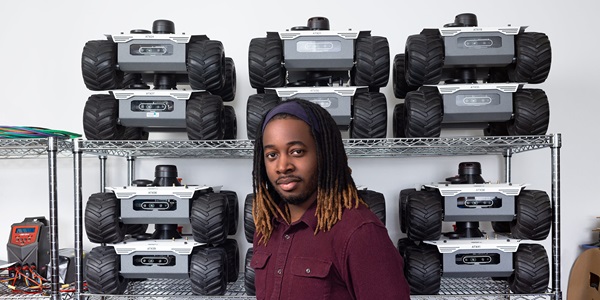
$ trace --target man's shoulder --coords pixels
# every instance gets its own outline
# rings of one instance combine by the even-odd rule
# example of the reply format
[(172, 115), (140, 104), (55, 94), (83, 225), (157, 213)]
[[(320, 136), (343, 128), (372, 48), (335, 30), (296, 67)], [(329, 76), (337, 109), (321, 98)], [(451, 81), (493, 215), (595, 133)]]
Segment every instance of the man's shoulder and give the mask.
[(388, 234), (385, 226), (373, 212), (365, 205), (361, 204), (358, 208), (344, 209), (342, 217), (332, 228), (330, 233), (337, 250), (338, 249), (344, 251), (348, 249), (347, 247), (352, 241), (368, 239), (374, 235), (383, 236)]
[(338, 227), (347, 227), (344, 229), (348, 229), (348, 227), (359, 227), (365, 224), (373, 223), (378, 225), (380, 224), (383, 226), (376, 215), (364, 204), (359, 204), (358, 208), (347, 208), (343, 210), (342, 218), (337, 222), (334, 228), (340, 225), (342, 225)]

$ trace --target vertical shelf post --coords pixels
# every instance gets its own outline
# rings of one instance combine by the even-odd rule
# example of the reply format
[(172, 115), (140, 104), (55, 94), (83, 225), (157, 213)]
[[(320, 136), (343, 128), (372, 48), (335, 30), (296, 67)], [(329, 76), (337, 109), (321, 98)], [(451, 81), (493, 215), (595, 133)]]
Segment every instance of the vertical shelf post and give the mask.
[(79, 300), (83, 291), (83, 254), (82, 231), (82, 154), (82, 149), (81, 139), (73, 139), (73, 158), (74, 180), (74, 221), (75, 263), (76, 277), (74, 299)]
[(512, 157), (512, 150), (507, 148), (504, 154), (505, 162), (504, 172), (505, 170), (505, 182), (507, 183), (511, 183), (512, 181), (511, 175), (512, 173), (511, 159)]
[(562, 299), (561, 284), (561, 272), (560, 245), (561, 247), (560, 238), (560, 158), (561, 138), (561, 134), (554, 134), (551, 149), (551, 155), (552, 191), (551, 196), (553, 212), (552, 241), (552, 259), (553, 269), (552, 280), (553, 284), (552, 286), (555, 298), (557, 300)]
[(133, 181), (135, 178), (135, 157), (133, 156), (127, 156), (127, 185), (132, 185)]
[(102, 155), (98, 157), (100, 161), (100, 190), (101, 192), (105, 192), (106, 184), (106, 166), (107, 156), (103, 155)]
[(58, 237), (58, 229), (57, 222), (58, 218), (57, 207), (57, 169), (56, 165), (57, 161), (57, 151), (58, 145), (56, 137), (48, 137), (48, 159), (49, 181), (49, 223), (50, 245), (50, 273), (51, 299), (56, 300), (60, 299), (59, 282), (59, 278), (58, 274), (59, 268), (59, 262), (58, 258), (59, 254)]

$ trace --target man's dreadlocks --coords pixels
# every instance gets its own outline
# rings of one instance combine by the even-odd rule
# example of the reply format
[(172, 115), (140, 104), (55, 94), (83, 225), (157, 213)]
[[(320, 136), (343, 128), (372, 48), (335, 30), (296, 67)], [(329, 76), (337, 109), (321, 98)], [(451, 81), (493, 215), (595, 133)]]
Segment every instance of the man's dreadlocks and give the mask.
[[(356, 186), (353, 180), (339, 129), (330, 114), (319, 105), (302, 99), (290, 99), (285, 102), (295, 101), (299, 104), (306, 114), (314, 118), (315, 124), (309, 124), (317, 149), (317, 168), (318, 172), (317, 191), (317, 201), (316, 216), (318, 221), (315, 235), (319, 230), (327, 231), (341, 219), (343, 209), (357, 208), (363, 201), (359, 198)], [(281, 198), (268, 179), (264, 162), (263, 133), (265, 116), (257, 129), (254, 153), (253, 178), (253, 187), (254, 197), (252, 210), (256, 231), (260, 238), (259, 242), (267, 243), (273, 230), (272, 219), (279, 216), (290, 223), (290, 215), (287, 207), (280, 208)], [(298, 118), (291, 114), (281, 113), (270, 119), (285, 118)]]

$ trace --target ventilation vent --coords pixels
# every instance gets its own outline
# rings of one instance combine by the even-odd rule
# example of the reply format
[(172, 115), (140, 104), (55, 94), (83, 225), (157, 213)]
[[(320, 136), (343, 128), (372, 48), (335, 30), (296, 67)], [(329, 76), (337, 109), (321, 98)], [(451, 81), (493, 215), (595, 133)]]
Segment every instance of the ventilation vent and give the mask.
[(456, 246), (439, 246), (438, 249), (440, 253), (451, 253), (456, 251), (460, 249), (460, 247)]
[(459, 90), (461, 88), (457, 87), (447, 87), (439, 86), (438, 89), (441, 94), (450, 94), (455, 92)]
[(518, 195), (520, 191), (520, 189), (500, 189), (499, 192), (504, 194), (507, 195)]
[(513, 245), (515, 246), (497, 246), (498, 250), (500, 250), (504, 252), (510, 252), (508, 253), (516, 252), (518, 247), (518, 245)]
[(189, 93), (171, 93), (170, 96), (176, 99), (181, 100), (185, 100), (189, 99), (189, 98), (191, 94)]
[(192, 249), (190, 248), (172, 248), (172, 251), (178, 254), (190, 254)]
[(294, 32), (283, 32), (285, 33), (280, 33), (280, 38), (283, 39), (294, 39), (300, 35), (300, 33)]
[(459, 189), (454, 190), (450, 190), (444, 189), (446, 190), (441, 190), (440, 192), (442, 196), (450, 196), (455, 195), (460, 193), (462, 191)]
[(505, 85), (507, 86), (502, 85), (498, 85), (497, 88), (499, 90), (503, 92), (511, 93), (516, 92), (519, 86), (517, 85)]
[(515, 35), (519, 33), (520, 29), (521, 28), (515, 27), (511, 27), (509, 28), (500, 28), (499, 31), (507, 35)]
[(115, 252), (120, 255), (124, 254), (128, 254), (134, 252), (135, 252), (135, 248), (117, 248), (119, 249), (115, 249)]
[(457, 34), (460, 33), (461, 29), (440, 29), (440, 32), (442, 36), (452, 36)]
[(287, 90), (277, 90), (277, 94), (279, 97), (286, 98), (291, 97), (297, 94), (298, 92), (298, 90), (289, 90), (285, 89)]
[(116, 197), (120, 199), (125, 199), (133, 197), (137, 193), (133, 192), (117, 192), (119, 193), (115, 193)]
[(173, 195), (178, 197), (181, 198), (187, 199), (192, 197), (194, 193), (194, 191), (190, 192), (173, 192)]
[(341, 32), (340, 31), (339, 36), (345, 39), (355, 39), (357, 38), (359, 33), (357, 32)]
[(176, 43), (188, 43), (190, 39), (190, 37), (188, 36), (183, 36), (179, 37), (170, 37), (170, 39)]
[(112, 36), (113, 39), (115, 43), (123, 43), (128, 42), (128, 41), (133, 39), (133, 36), (129, 35), (122, 35), (118, 36)]
[(134, 93), (128, 92), (113, 92), (115, 99), (122, 100), (130, 98), (134, 96)]
[(344, 96), (354, 96), (356, 89), (335, 89), (334, 92), (339, 95)]

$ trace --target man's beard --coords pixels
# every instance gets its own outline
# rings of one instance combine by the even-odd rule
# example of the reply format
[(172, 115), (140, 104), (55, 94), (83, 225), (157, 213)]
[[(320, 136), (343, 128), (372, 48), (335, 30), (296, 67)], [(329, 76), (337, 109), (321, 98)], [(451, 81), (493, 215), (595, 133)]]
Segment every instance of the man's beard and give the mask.
[(282, 195), (276, 188), (275, 190), (281, 200), (285, 203), (291, 205), (299, 205), (309, 201), (314, 194), (317, 190), (317, 183), (315, 179), (311, 178), (311, 179), (308, 183), (307, 189), (303, 192), (297, 195), (287, 195), (289, 196)]
[(304, 193), (302, 194), (293, 196), (285, 197), (281, 195), (280, 196), (283, 201), (288, 204), (293, 205), (299, 205), (304, 203), (309, 200), (309, 199), (312, 194), (313, 193)]

